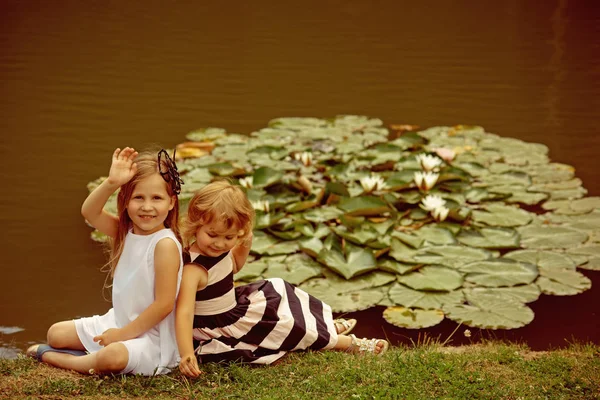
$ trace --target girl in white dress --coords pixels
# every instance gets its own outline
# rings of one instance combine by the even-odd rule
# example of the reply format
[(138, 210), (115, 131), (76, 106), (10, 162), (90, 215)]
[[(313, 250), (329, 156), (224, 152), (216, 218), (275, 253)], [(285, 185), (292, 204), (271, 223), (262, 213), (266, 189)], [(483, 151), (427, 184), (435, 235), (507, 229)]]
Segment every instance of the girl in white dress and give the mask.
[[(48, 345), (34, 345), (27, 350), (28, 355), (51, 365), (84, 373), (127, 373), (149, 375), (168, 373), (178, 362), (174, 325), (174, 308), (182, 274), (182, 263), (180, 237), (178, 227), (179, 205), (177, 197), (181, 183), (176, 166), (165, 151), (138, 154), (132, 147), (114, 151), (109, 176), (84, 200), (81, 213), (91, 225), (111, 238), (110, 274), (113, 279), (112, 290), (112, 308), (106, 314), (56, 323), (51, 326), (47, 334)], [(118, 216), (111, 215), (103, 209), (110, 196), (118, 189)]]
[(309, 349), (318, 350), (334, 349), (352, 352), (364, 352), (381, 355), (387, 350), (389, 343), (382, 339), (360, 339), (348, 334), (357, 320), (334, 320), (330, 306), (278, 277), (234, 287), (233, 275), (243, 267), (251, 248), (254, 210), (241, 188), (224, 181), (217, 181), (207, 185), (198, 191), (190, 201), (182, 232), (185, 247), (184, 254), (185, 263), (181, 288), (177, 303), (176, 318), (177, 341), (182, 360), (178, 369), (186, 376), (195, 377), (200, 374), (199, 363), (227, 361), (238, 361), (256, 364), (270, 364), (290, 351)]

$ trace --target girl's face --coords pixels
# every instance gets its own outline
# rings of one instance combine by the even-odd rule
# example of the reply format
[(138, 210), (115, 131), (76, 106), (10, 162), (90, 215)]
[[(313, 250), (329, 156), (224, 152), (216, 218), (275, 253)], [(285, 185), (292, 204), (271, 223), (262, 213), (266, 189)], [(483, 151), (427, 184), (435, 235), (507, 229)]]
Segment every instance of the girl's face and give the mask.
[(160, 174), (156, 173), (149, 176), (138, 182), (133, 191), (130, 199), (127, 205), (127, 212), (133, 224), (133, 233), (140, 235), (148, 235), (165, 228), (164, 222), (167, 217), (170, 210), (172, 210), (175, 204), (175, 198), (168, 195), (166, 183)]
[(208, 224), (201, 226), (196, 232), (196, 244), (201, 254), (212, 257), (216, 257), (232, 249), (237, 243), (240, 232), (238, 226), (233, 226), (228, 229), (222, 221), (214, 221)]

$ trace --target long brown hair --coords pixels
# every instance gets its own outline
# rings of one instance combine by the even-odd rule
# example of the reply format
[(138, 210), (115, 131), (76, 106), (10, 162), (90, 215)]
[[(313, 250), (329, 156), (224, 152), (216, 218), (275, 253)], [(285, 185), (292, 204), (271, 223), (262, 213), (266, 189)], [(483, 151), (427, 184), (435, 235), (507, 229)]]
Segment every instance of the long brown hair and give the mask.
[(188, 208), (187, 215), (183, 222), (182, 234), (184, 247), (184, 251), (188, 251), (194, 241), (197, 230), (202, 226), (210, 223), (216, 220), (224, 223), (227, 229), (236, 226), (243, 231), (239, 238), (247, 237), (252, 231), (254, 222), (255, 212), (250, 202), (241, 188), (232, 184), (225, 180), (220, 180), (208, 184), (196, 192), (190, 201)]
[[(123, 251), (125, 237), (132, 226), (132, 222), (127, 211), (127, 207), (136, 186), (140, 181), (154, 174), (159, 174), (158, 157), (158, 151), (149, 151), (140, 152), (135, 161), (137, 167), (137, 171), (130, 181), (120, 187), (117, 199), (117, 208), (119, 220), (117, 233), (116, 237), (109, 240), (109, 260), (105, 266), (110, 273), (110, 278), (114, 277), (115, 268)], [(164, 222), (165, 227), (170, 228), (181, 243), (181, 236), (179, 226), (179, 204), (177, 196), (171, 185), (165, 181), (166, 188), (168, 195), (174, 199), (174, 207), (169, 212)], [(166, 162), (161, 160), (162, 167), (167, 168)]]

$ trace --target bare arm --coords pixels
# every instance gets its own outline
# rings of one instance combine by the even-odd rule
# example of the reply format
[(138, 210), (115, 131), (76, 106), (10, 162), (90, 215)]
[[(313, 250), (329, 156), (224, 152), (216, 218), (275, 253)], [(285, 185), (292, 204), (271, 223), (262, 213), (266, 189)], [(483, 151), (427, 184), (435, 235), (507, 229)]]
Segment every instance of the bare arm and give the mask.
[(184, 266), (182, 282), (177, 302), (176, 313), (176, 335), (179, 352), (181, 357), (180, 370), (184, 375), (192, 377), (197, 377), (201, 372), (198, 366), (193, 346), (193, 334), (192, 334), (196, 292), (206, 286), (208, 277), (206, 270), (190, 263)]
[(104, 206), (112, 194), (132, 178), (138, 168), (133, 161), (138, 153), (133, 149), (128, 147), (122, 150), (116, 149), (113, 155), (109, 177), (90, 193), (82, 205), (81, 212), (85, 219), (95, 228), (101, 232), (111, 237), (116, 237), (118, 226), (118, 218), (104, 210)]
[(134, 320), (122, 328), (109, 329), (102, 334), (93, 338), (101, 345), (105, 346), (113, 342), (129, 340), (138, 337), (159, 323), (173, 310), (176, 300), (178, 271), (180, 262), (180, 254), (179, 249), (173, 240), (168, 238), (164, 238), (159, 241), (155, 248), (154, 255), (155, 281), (154, 302), (149, 306)]
[(240, 271), (244, 265), (246, 261), (252, 246), (253, 235), (251, 231), (248, 236), (242, 240), (232, 249), (232, 253), (234, 261), (233, 270), (234, 274)]

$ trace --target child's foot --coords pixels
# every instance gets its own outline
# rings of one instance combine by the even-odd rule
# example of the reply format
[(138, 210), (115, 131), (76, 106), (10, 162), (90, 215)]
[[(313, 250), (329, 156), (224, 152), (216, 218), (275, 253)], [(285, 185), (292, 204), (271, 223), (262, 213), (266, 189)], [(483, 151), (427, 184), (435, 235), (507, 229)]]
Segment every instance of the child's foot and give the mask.
[(42, 356), (47, 352), (55, 352), (68, 354), (76, 356), (82, 356), (87, 354), (87, 352), (79, 350), (67, 349), (57, 349), (50, 346), (46, 344), (37, 344), (29, 347), (26, 352), (26, 356), (36, 359), (38, 361), (43, 361)]
[(351, 338), (351, 343), (345, 352), (354, 353), (369, 353), (377, 355), (381, 355), (386, 352), (389, 347), (389, 343), (387, 340), (374, 338), (372, 339), (365, 339), (367, 338), (360, 339), (355, 336), (352, 334), (348, 336)]
[(346, 335), (352, 331), (356, 325), (358, 320), (354, 319), (350, 319), (338, 318), (333, 321), (338, 335)]

